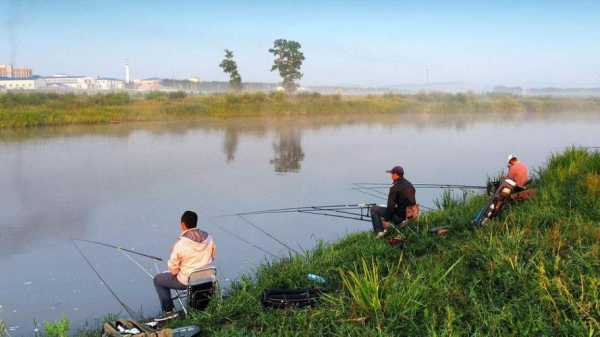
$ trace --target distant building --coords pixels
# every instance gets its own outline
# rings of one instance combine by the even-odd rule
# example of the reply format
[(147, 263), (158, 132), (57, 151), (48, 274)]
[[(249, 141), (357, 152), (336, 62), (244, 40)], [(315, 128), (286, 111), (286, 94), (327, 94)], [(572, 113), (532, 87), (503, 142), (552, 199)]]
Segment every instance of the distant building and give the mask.
[(143, 91), (156, 91), (161, 89), (161, 79), (157, 78), (147, 78), (149, 79), (135, 80), (134, 79), (134, 83), (135, 89)]
[(97, 77), (95, 83), (95, 89), (100, 90), (120, 90), (124, 89), (125, 85), (125, 82), (121, 80), (117, 79), (109, 78)]
[(501, 86), (498, 86), (494, 87), (493, 92), (499, 94), (522, 95), (523, 93), (523, 88), (521, 87), (515, 87)]
[(37, 90), (46, 88), (46, 83), (44, 79), (39, 77), (19, 78), (14, 78), (0, 77), (0, 86), (5, 90)]
[(79, 76), (57, 75), (46, 77), (45, 79), (48, 87), (53, 88), (57, 88), (77, 90), (92, 90), (96, 89), (96, 78), (89, 76)]
[(28, 68), (16, 68), (11, 65), (1, 64), (0, 65), (0, 77), (9, 78), (23, 79), (27, 79), (32, 77), (32, 69)]

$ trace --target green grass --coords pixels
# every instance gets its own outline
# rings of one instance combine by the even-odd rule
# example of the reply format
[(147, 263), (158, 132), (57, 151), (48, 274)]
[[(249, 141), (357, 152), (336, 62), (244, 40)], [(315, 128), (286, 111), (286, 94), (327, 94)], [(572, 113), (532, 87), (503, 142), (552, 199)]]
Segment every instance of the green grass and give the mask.
[(252, 116), (265, 116), (269, 117), (326, 114), (379, 113), (420, 113), (425, 114), (448, 113), (521, 113), (528, 112), (543, 113), (564, 111), (579, 112), (600, 112), (600, 98), (527, 97), (503, 95), (447, 94), (436, 93), (409, 95), (354, 96), (322, 95), (314, 93), (289, 96), (282, 93), (260, 93), (226, 94), (203, 96), (187, 96), (181, 92), (165, 93), (153, 92), (142, 96), (131, 97), (124, 93), (86, 95), (34, 93), (10, 93), (0, 94), (0, 128), (17, 128), (56, 125), (121, 123), (126, 122), (186, 120), (206, 118), (222, 118)]
[[(178, 321), (174, 325), (197, 324), (203, 328), (206, 336), (563, 336), (600, 336), (600, 153), (572, 148), (548, 158), (547, 166), (537, 172), (533, 185), (540, 189), (537, 197), (505, 210), (501, 217), (489, 222), (483, 229), (472, 230), (468, 223), (486, 200), (486, 196), (475, 196), (458, 200), (449, 200), (447, 195), (439, 204), (443, 210), (423, 214), (416, 224), (402, 231), (409, 243), (402, 249), (389, 246), (384, 240), (376, 240), (370, 232), (351, 234), (340, 241), (330, 244), (321, 243), (303, 256), (293, 256), (259, 266), (256, 274), (242, 277), (228, 289), (228, 296), (215, 298), (205, 311), (192, 313), (186, 320)], [(259, 296), (264, 287), (306, 287), (311, 285), (305, 275), (310, 272), (325, 276), (328, 290), (318, 307), (292, 310), (266, 310), (261, 307)], [(432, 236), (427, 229), (441, 225), (449, 226), (451, 230), (447, 237)], [(94, 336), (90, 331), (83, 336)]]
[(0, 320), (0, 337), (5, 337), (7, 336), (7, 332), (6, 323), (5, 325), (4, 321)]
[(70, 324), (69, 320), (65, 317), (64, 317), (54, 322), (44, 322), (44, 326), (45, 336), (50, 337), (69, 337)]

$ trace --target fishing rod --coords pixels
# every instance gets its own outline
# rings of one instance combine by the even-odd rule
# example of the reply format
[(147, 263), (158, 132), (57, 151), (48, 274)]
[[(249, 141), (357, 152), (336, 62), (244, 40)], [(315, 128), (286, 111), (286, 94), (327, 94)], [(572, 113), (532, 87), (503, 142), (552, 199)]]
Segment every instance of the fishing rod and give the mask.
[(137, 255), (151, 259), (158, 261), (163, 261), (163, 259), (159, 257), (142, 253), (130, 249), (122, 248), (122, 247), (106, 243), (97, 241), (82, 239), (72, 239), (72, 241), (86, 242), (106, 247), (115, 249), (129, 253)]
[(118, 296), (114, 291), (104, 279), (91, 262), (83, 252), (75, 240), (71, 240), (76, 249), (79, 253), (103, 284), (116, 300), (132, 319), (137, 320), (141, 320), (142, 317), (138, 317), (130, 307), (122, 300)]
[(242, 215), (238, 215), (238, 217), (254, 228), (258, 230), (272, 239), (278, 243), (291, 251), (292, 251), (298, 255), (301, 255), (298, 251), (288, 245), (270, 233), (258, 226), (248, 219)]
[(240, 216), (266, 214), (302, 213), (311, 214), (341, 218), (363, 221), (370, 221), (370, 207), (377, 205), (373, 203), (360, 203), (358, 204), (340, 204), (334, 205), (312, 206), (295, 207), (275, 209), (270, 209), (222, 215), (220, 217)]
[[(227, 217), (238, 217), (252, 227), (261, 232), (282, 246), (295, 253), (301, 256), (301, 253), (284, 242), (275, 236), (249, 220), (246, 216), (250, 215), (271, 214), (300, 213), (328, 216), (355, 220), (370, 221), (370, 208), (376, 204), (369, 204), (364, 203), (360, 204), (344, 204), (317, 206), (291, 207), (287, 208), (272, 209), (228, 214), (213, 217), (211, 219)], [(217, 226), (222, 230), (239, 240), (273, 257), (279, 257), (268, 250), (254, 244), (235, 233), (227, 229), (223, 226)], [(360, 210), (360, 213), (356, 212)]]
[[(486, 186), (476, 185), (449, 184), (440, 184), (418, 183), (411, 184), (416, 188), (431, 189), (438, 189), (436, 188), (445, 189), (482, 189), (482, 190), (487, 188)], [(381, 183), (353, 183), (356, 187), (367, 189), (377, 189), (390, 187), (391, 184)]]
[[(380, 191), (376, 189), (366, 189), (359, 187), (354, 187), (351, 189), (370, 196), (382, 199), (386, 199), (387, 197), (387, 193)], [(435, 211), (438, 209), (421, 204), (420, 203), (420, 207), (430, 211)]]
[(240, 241), (263, 252), (264, 253), (271, 256), (275, 258), (279, 257), (275, 254), (245, 239), (236, 233), (229, 230), (223, 226), (219, 225), (215, 226), (217, 227), (226, 233), (227, 233)]

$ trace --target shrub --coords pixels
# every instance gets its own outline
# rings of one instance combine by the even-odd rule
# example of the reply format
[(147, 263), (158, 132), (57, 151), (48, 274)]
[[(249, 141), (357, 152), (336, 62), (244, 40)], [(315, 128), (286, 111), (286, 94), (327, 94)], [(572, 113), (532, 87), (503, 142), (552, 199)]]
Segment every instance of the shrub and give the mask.
[(70, 324), (68, 319), (65, 317), (53, 322), (44, 322), (44, 329), (47, 337), (68, 337), (69, 335)]
[(152, 91), (146, 94), (145, 94), (144, 98), (147, 100), (160, 100), (166, 98), (167, 98), (167, 94), (165, 92), (157, 91)]
[(177, 91), (173, 92), (169, 92), (168, 94), (168, 98), (172, 100), (177, 100), (184, 99), (187, 95), (185, 92), (181, 91)]

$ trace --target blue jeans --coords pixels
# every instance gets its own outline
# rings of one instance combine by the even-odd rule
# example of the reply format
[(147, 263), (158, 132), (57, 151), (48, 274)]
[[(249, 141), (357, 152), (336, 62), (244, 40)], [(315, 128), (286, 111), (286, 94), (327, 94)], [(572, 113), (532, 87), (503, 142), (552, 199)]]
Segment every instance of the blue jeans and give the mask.
[(163, 272), (165, 273), (160, 273), (154, 276), (154, 285), (160, 301), (162, 311), (165, 312), (173, 311), (174, 307), (173, 300), (171, 296), (171, 289), (183, 290), (187, 289), (187, 286), (179, 282), (176, 277), (169, 272)]

